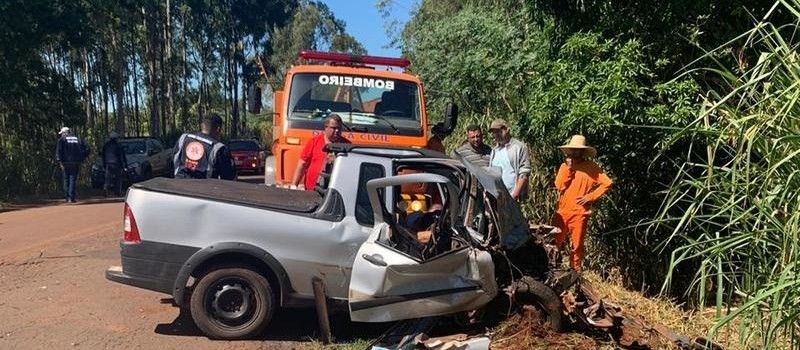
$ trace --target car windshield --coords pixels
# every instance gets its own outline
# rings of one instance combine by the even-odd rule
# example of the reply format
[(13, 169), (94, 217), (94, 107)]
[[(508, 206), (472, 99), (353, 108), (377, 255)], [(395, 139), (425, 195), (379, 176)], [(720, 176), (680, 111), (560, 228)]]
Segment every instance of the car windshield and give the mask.
[(289, 126), (293, 128), (323, 130), (323, 119), (330, 113), (338, 113), (346, 124), (345, 128), (353, 131), (414, 136), (422, 135), (420, 99), (420, 90), (415, 82), (364, 76), (344, 75), (333, 75), (314, 73), (306, 73), (293, 75), (289, 96), (288, 113)]
[(229, 151), (259, 151), (259, 148), (256, 142), (246, 141), (233, 141), (228, 144)]
[(124, 140), (120, 142), (120, 143), (126, 155), (130, 155), (145, 154), (146, 152), (146, 145), (144, 140)]

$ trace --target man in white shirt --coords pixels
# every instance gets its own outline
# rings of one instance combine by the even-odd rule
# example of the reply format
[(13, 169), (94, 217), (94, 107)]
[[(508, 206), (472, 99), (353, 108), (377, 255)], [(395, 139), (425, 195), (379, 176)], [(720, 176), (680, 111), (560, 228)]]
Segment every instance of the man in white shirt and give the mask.
[(527, 199), (527, 192), (528, 177), (531, 171), (530, 160), (530, 153), (527, 146), (522, 142), (512, 137), (506, 121), (502, 119), (495, 119), (490, 125), (490, 130), (496, 142), (490, 156), (490, 166), (500, 169), (502, 180), (512, 197), (516, 200), (521, 202)]

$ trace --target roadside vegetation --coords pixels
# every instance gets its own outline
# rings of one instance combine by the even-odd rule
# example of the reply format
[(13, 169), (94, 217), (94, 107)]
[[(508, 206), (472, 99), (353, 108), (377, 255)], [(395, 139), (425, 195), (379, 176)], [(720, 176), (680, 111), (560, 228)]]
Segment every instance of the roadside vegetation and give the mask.
[[(720, 64), (694, 69), (687, 74), (704, 74), (716, 78), (719, 86), (709, 90), (705, 96), (700, 113), (687, 127), (672, 135), (671, 143), (689, 139), (685, 160), (670, 187), (654, 228), (668, 227), (672, 232), (667, 240), (681, 245), (671, 253), (670, 272), (687, 265), (698, 266), (691, 279), (691, 288), (701, 305), (715, 304), (718, 321), (711, 329), (712, 335), (730, 324), (737, 324), (739, 333), (747, 343), (757, 347), (773, 348), (790, 342), (794, 348), (800, 344), (800, 221), (800, 89), (797, 25), (800, 21), (800, 1), (781, 1), (751, 29), (733, 41), (743, 43), (741, 47), (752, 59), (741, 57), (735, 70)], [(793, 22), (783, 23), (771, 21), (781, 11), (794, 15)], [(709, 57), (730, 51), (731, 42), (709, 53)], [(667, 277), (665, 288), (682, 276), (671, 273)]]
[[(271, 113), (268, 107), (257, 114), (246, 108), (247, 97), (256, 92), (254, 85), (267, 91), (294, 58), (299, 48), (365, 53), (364, 48), (345, 31), (345, 24), (334, 16), (323, 2), (303, 0), (228, 1), (143, 0), (122, 1), (8, 0), (0, 3), (0, 171), (0, 201), (58, 192), (60, 171), (53, 158), (58, 130), (63, 126), (71, 127), (92, 146), (94, 158), (111, 130), (127, 136), (154, 136), (169, 148), (181, 133), (199, 128), (200, 115), (214, 111), (225, 119), (225, 134), (231, 138), (261, 136), (260, 127)], [(261, 56), (268, 79), (261, 79), (257, 56)], [(78, 180), (88, 183), (88, 166), (84, 166)]]
[[(797, 38), (796, 28), (800, 11), (797, 1), (692, 1), (632, 2), (580, 1), (422, 1), (415, 16), (398, 36), (416, 72), (425, 80), (431, 109), (453, 99), (462, 107), (461, 129), (474, 122), (486, 127), (494, 117), (512, 121), (515, 136), (530, 144), (534, 158), (531, 199), (525, 206), (528, 217), (537, 222), (549, 222), (556, 200), (551, 184), (561, 156), (555, 147), (575, 133), (582, 133), (599, 149), (598, 161), (616, 182), (612, 190), (595, 208), (588, 240), (588, 266), (605, 278), (612, 271), (620, 271), (625, 286), (649, 295), (661, 294), (692, 310), (715, 305), (714, 322), (701, 328), (717, 339), (728, 339), (717, 332), (735, 324), (743, 345), (763, 348), (797, 345), (799, 305), (797, 260), (798, 244), (798, 187)], [(450, 137), (449, 148), (463, 141), (461, 137)]]

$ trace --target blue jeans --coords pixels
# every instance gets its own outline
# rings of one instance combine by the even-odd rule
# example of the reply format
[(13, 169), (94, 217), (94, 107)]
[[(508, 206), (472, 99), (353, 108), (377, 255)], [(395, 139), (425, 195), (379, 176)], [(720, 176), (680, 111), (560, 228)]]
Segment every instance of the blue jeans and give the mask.
[(62, 176), (63, 180), (63, 187), (65, 198), (68, 202), (75, 202), (75, 190), (79, 167), (79, 164), (63, 164)]

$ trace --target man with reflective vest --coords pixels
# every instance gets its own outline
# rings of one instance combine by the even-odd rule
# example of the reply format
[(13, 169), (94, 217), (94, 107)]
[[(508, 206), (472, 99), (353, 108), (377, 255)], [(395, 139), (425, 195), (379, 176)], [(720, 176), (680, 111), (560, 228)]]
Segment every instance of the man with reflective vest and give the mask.
[(216, 178), (228, 180), (234, 180), (236, 176), (233, 160), (226, 146), (218, 140), (221, 136), (222, 120), (217, 114), (211, 114), (203, 119), (201, 133), (184, 133), (179, 139), (175, 147), (175, 152), (173, 157), (174, 169), (174, 177), (182, 179), (193, 179)]

